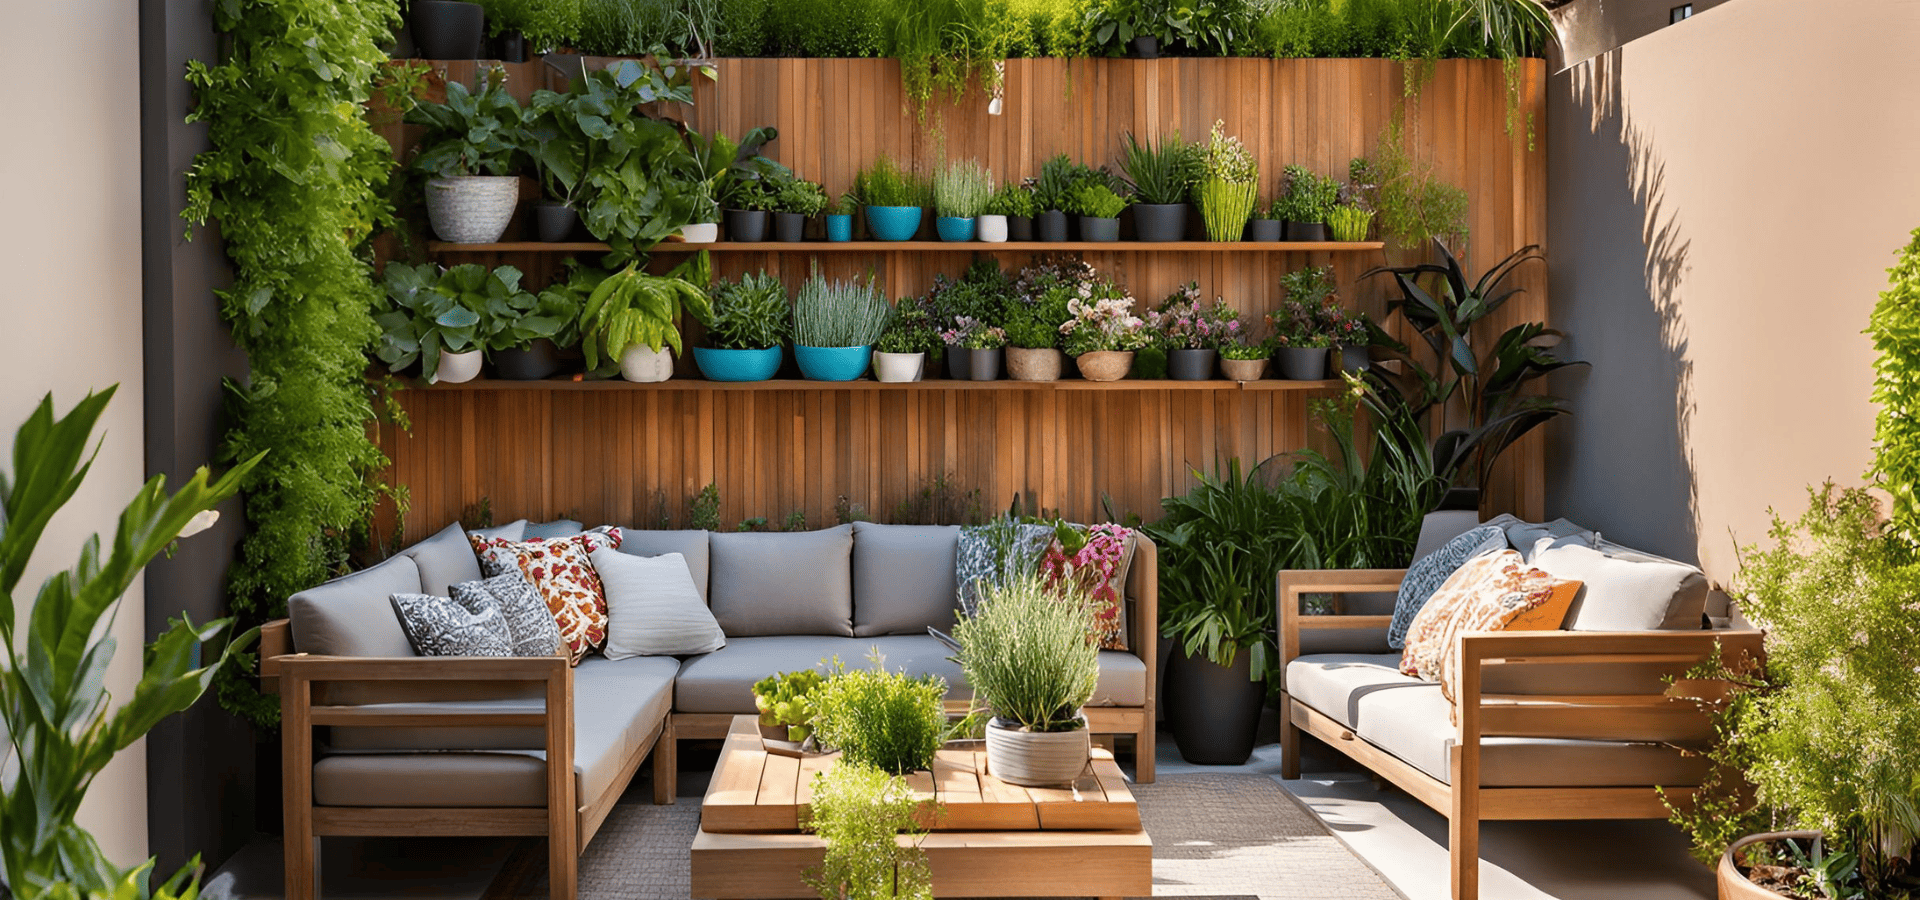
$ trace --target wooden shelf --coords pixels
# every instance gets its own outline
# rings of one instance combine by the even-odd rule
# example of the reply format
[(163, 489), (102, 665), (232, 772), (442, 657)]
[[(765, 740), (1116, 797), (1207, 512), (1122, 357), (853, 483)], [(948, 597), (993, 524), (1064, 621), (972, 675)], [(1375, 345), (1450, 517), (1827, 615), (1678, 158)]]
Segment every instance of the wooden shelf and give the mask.
[(1066, 380), (1051, 382), (1025, 382), (1012, 380), (980, 381), (937, 379), (903, 383), (882, 383), (865, 378), (847, 382), (780, 379), (757, 382), (720, 382), (677, 377), (661, 383), (636, 383), (615, 379), (595, 381), (560, 379), (529, 381), (481, 379), (455, 384), (422, 385), (411, 381), (406, 389), (442, 392), (545, 391), (620, 391), (624, 390), (703, 391), (1091, 391), (1292, 391), (1334, 390), (1345, 384), (1338, 380), (1305, 381), (1265, 380), (1242, 384), (1225, 380), (1191, 381), (1130, 379), (1117, 382)]
[[(1227, 253), (1321, 252), (1357, 252), (1383, 249), (1384, 242), (1217, 242), (1202, 241), (1158, 242), (1121, 241), (1113, 242), (957, 242), (923, 241), (888, 242), (872, 241), (826, 242), (743, 242), (722, 241), (704, 244), (668, 242), (657, 245), (652, 252), (690, 252), (705, 250), (717, 253), (910, 253), (941, 252), (1204, 252)], [(481, 244), (462, 244), (430, 240), (427, 248), (434, 253), (575, 252), (605, 252), (610, 248), (605, 243), (581, 242), (512, 242)]]

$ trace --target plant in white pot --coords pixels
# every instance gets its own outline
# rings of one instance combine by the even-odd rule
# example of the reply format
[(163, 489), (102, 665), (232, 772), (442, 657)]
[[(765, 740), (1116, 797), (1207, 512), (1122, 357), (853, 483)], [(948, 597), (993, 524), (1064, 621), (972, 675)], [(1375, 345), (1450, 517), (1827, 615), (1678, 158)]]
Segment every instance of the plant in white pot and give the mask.
[(420, 103), (407, 111), (405, 122), (427, 127), (413, 165), (430, 176), (426, 188), (426, 207), (433, 230), (442, 240), (457, 243), (491, 243), (503, 236), (519, 200), (519, 178), (514, 170), (523, 151), (528, 113), (504, 88), (504, 73), (496, 67), (485, 74), (477, 94), (455, 80), (447, 84), (445, 103)]
[(924, 298), (903, 298), (896, 306), (875, 347), (873, 366), (876, 380), (888, 383), (900, 383), (916, 381), (923, 379), (927, 356), (941, 345), (935, 315)]
[(957, 622), (953, 635), (960, 648), (959, 663), (976, 697), (993, 715), (985, 731), (989, 773), (1004, 781), (1027, 787), (1070, 783), (1083, 772), (1090, 755), (1090, 734), (1081, 708), (1093, 696), (1099, 673), (1099, 653), (1091, 600), (1064, 585), (1050, 586), (1043, 575), (1028, 575), (999, 586), (988, 586), (977, 612)]
[(708, 259), (705, 250), (664, 276), (648, 274), (637, 264), (608, 277), (588, 298), (583, 308), (581, 323), (582, 344), (589, 371), (617, 362), (621, 375), (630, 382), (657, 382), (669, 379), (673, 372), (672, 354), (683, 351), (677, 322), (683, 310), (702, 318), (712, 315), (706, 290)]
[(422, 377), (430, 383), (462, 383), (478, 376), (483, 358), (482, 351), (505, 324), (505, 316), (481, 316), (481, 309), (495, 307), (504, 312), (519, 290), (520, 271), (507, 265), (493, 271), (473, 263), (442, 270), (431, 263), (414, 266), (390, 262), (384, 271), (385, 301), (374, 316), (382, 331), (375, 355), (395, 373), (419, 362)]

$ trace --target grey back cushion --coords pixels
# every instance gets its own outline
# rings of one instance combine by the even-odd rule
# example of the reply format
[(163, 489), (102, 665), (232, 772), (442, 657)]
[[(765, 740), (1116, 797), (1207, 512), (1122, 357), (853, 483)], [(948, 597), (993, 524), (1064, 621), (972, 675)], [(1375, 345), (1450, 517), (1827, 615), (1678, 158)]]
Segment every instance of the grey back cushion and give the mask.
[(577, 535), (584, 531), (583, 523), (568, 519), (559, 519), (542, 523), (529, 523), (524, 526), (521, 540), (545, 539)]
[(487, 538), (494, 538), (517, 542), (522, 540), (528, 523), (526, 519), (518, 519), (511, 522), (497, 526), (471, 530), (471, 534)]
[(482, 577), (478, 562), (462, 525), (456, 521), (433, 536), (401, 552), (413, 559), (419, 569), (422, 593), (449, 598), (452, 585), (478, 580)]
[(960, 531), (959, 526), (880, 525), (862, 522), (853, 524), (852, 580), (853, 602), (853, 635), (862, 637), (891, 634), (922, 634), (930, 627), (948, 630), (954, 624), (956, 605), (955, 557)]
[(1423, 518), (1413, 555), (1415, 560), (1429, 555), (1454, 538), (1480, 525), (1478, 513), (1473, 510), (1442, 510), (1428, 513)]
[(1396, 650), (1404, 648), (1407, 634), (1414, 619), (1435, 592), (1467, 561), (1484, 553), (1507, 549), (1506, 533), (1495, 525), (1484, 525), (1463, 532), (1427, 555), (1416, 559), (1408, 569), (1401, 585), (1388, 632), (1388, 645)]
[(695, 586), (704, 602), (709, 600), (708, 588), (710, 564), (710, 550), (709, 533), (703, 530), (642, 530), (626, 528), (621, 530), (624, 538), (618, 551), (641, 557), (654, 557), (674, 553), (681, 554)]
[(417, 593), (422, 590), (419, 568), (410, 556), (396, 556), (370, 568), (338, 578), (294, 595), (288, 602), (294, 651), (318, 655), (361, 657), (409, 657), (417, 655), (400, 624), (390, 599), (393, 594)]
[(1704, 575), (1698, 568), (1598, 540), (1598, 547), (1543, 537), (1533, 556), (1532, 564), (1558, 578), (1579, 580), (1583, 584), (1568, 610), (1564, 628), (1573, 631), (1699, 630), (1709, 588)]
[(711, 555), (708, 602), (727, 637), (767, 635), (830, 635), (853, 636), (852, 621), (853, 602), (850, 564), (853, 541), (851, 525), (818, 531), (791, 533), (713, 533), (709, 540)]

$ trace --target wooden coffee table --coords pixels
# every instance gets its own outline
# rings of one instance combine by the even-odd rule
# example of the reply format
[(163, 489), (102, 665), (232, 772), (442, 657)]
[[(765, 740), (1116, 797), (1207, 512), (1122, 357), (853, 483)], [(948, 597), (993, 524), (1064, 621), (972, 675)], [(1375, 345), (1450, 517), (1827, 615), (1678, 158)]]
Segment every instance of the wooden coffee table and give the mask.
[[(936, 897), (1061, 896), (1116, 898), (1152, 895), (1152, 845), (1140, 822), (1137, 804), (1110, 753), (1096, 749), (1091, 771), (1070, 788), (1042, 789), (1011, 786), (987, 774), (983, 749), (940, 750), (932, 772), (914, 772), (907, 780), (926, 801), (920, 823), (930, 831), (923, 840)], [(836, 763), (836, 756), (793, 758), (765, 752), (754, 716), (735, 717), (702, 805), (701, 827), (693, 842), (691, 897), (712, 900), (779, 900), (817, 897), (802, 875), (823, 860), (824, 842), (799, 830), (815, 773)]]

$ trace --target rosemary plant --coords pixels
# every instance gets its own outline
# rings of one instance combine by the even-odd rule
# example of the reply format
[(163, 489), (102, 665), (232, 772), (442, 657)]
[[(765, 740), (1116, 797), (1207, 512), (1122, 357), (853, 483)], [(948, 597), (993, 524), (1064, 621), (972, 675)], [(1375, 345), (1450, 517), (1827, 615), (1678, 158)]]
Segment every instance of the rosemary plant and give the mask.
[(933, 185), (934, 205), (939, 216), (957, 218), (973, 218), (985, 213), (994, 195), (994, 183), (992, 173), (975, 159), (969, 159), (950, 164), (935, 176)]
[(891, 305), (871, 277), (863, 284), (858, 281), (827, 280), (816, 270), (797, 292), (794, 307), (794, 339), (798, 346), (829, 348), (861, 347), (874, 344), (884, 329), (891, 312)]
[(957, 622), (953, 635), (961, 647), (960, 660), (967, 682), (996, 717), (1034, 731), (1070, 731), (1080, 727), (1079, 712), (1095, 691), (1099, 671), (1098, 646), (1090, 637), (1094, 623), (1089, 597), (1077, 596), (1063, 586), (1049, 587), (1044, 575), (1026, 575), (1001, 586), (990, 586), (978, 612)]

